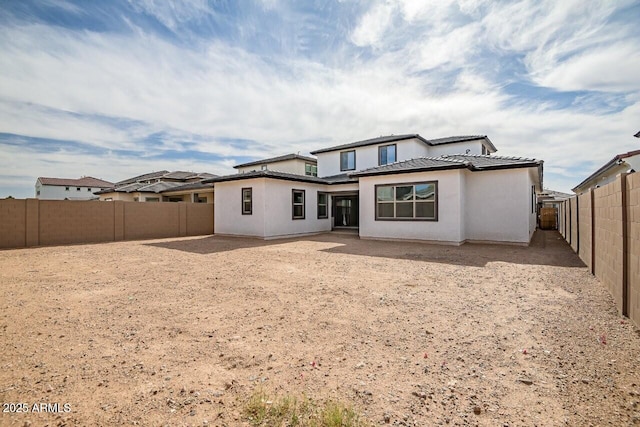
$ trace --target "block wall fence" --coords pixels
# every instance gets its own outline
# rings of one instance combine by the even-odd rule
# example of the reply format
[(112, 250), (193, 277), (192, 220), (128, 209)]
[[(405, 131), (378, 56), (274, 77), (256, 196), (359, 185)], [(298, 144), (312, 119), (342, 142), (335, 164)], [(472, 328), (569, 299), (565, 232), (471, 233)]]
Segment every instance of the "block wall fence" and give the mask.
[(109, 202), (25, 199), (0, 199), (0, 249), (56, 245), (106, 242), (143, 239), (191, 236), (213, 234), (214, 226), (214, 204), (186, 203), (149, 203), (114, 201)]
[(620, 174), (614, 182), (561, 202), (559, 210), (559, 231), (590, 270), (610, 292), (614, 299), (620, 313), (630, 318), (640, 328), (640, 173)]

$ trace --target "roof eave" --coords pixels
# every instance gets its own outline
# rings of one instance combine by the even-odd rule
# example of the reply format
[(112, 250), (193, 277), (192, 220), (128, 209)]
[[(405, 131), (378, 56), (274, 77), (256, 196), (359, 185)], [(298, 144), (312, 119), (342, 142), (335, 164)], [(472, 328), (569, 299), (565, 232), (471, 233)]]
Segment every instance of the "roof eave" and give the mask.
[[(347, 144), (342, 144), (338, 146), (322, 149), (311, 151), (310, 154), (314, 155), (322, 153), (347, 150), (352, 149), (374, 145), (384, 144), (411, 139), (417, 139), (430, 146), (429, 141), (424, 138), (418, 134), (409, 134), (407, 135), (403, 135), (384, 141), (373, 141), (366, 143), (359, 145), (355, 145), (351, 147)], [(351, 144), (358, 144), (355, 142)]]

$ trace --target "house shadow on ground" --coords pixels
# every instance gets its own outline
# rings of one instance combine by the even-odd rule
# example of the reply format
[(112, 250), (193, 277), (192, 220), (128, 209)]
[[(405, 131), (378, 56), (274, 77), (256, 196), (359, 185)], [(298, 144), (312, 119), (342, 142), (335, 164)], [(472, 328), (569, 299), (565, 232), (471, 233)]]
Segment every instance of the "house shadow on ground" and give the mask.
[(208, 254), (279, 245), (285, 250), (287, 245), (302, 242), (311, 242), (332, 243), (331, 248), (309, 249), (332, 254), (398, 259), (466, 266), (482, 267), (491, 262), (501, 262), (528, 265), (544, 265), (566, 267), (586, 267), (583, 263), (557, 231), (537, 230), (529, 246), (520, 246), (496, 244), (465, 244), (461, 246), (452, 246), (413, 242), (362, 240), (356, 235), (330, 233), (290, 239), (264, 240), (252, 238), (217, 236), (148, 243), (147, 246), (176, 250), (199, 254)]

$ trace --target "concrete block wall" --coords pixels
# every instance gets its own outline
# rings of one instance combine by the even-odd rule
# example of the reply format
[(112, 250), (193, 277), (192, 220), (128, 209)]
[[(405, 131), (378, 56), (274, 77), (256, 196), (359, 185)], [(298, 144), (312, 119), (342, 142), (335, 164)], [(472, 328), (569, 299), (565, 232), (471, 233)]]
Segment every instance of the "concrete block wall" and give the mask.
[(591, 204), (591, 197), (590, 192), (582, 195), (577, 196), (578, 202), (578, 224), (577, 228), (579, 237), (579, 248), (578, 255), (587, 266), (592, 270), (592, 227)]
[(113, 208), (109, 205), (106, 210), (102, 203), (81, 201), (66, 201), (67, 203), (51, 200), (39, 200), (39, 240), (38, 244), (42, 246), (64, 244), (75, 244), (87, 242), (105, 242), (114, 240), (114, 221)]
[(622, 311), (622, 294), (623, 242), (621, 180), (619, 178), (610, 184), (594, 190), (595, 248), (595, 275), (610, 291), (620, 311)]
[[(573, 208), (576, 197), (561, 203), (561, 209), (567, 221), (566, 229), (562, 235), (568, 242), (571, 238), (571, 246), (576, 250), (573, 243), (574, 238), (578, 239), (577, 253), (594, 274), (611, 293), (620, 312), (628, 316), (640, 328), (640, 173), (636, 172), (625, 176), (619, 175), (613, 182), (584, 194), (577, 196), (577, 218), (569, 213), (569, 205)], [(575, 221), (578, 221), (576, 238), (567, 230), (575, 228)]]
[(637, 172), (626, 176), (627, 184), (627, 257), (628, 275), (627, 280), (629, 285), (628, 298), (629, 311), (628, 316), (635, 321), (636, 325), (640, 325), (640, 173)]
[(0, 200), (0, 217), (3, 221), (0, 221), (0, 248), (7, 248), (22, 247), (26, 246), (26, 200), (6, 199), (8, 200)]
[(213, 234), (213, 227), (214, 208), (213, 204), (169, 203), (143, 203), (118, 201), (108, 202), (84, 201), (62, 201), (29, 199), (23, 200), (9, 199), (0, 201), (0, 249), (52, 245), (90, 243), (153, 238), (174, 237)]
[(578, 250), (578, 203), (576, 198), (572, 198), (568, 200), (570, 204), (569, 209), (570, 232), (570, 244), (573, 250), (577, 252)]

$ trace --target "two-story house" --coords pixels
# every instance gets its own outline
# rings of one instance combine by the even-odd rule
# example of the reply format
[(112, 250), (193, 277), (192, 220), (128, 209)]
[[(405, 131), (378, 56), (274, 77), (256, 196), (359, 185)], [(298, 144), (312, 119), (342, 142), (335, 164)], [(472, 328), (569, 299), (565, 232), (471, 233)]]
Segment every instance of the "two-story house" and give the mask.
[(452, 244), (461, 244), (468, 241), (528, 244), (536, 226), (536, 192), (542, 189), (542, 161), (527, 158), (494, 156), (496, 149), (487, 136), (463, 136), (428, 140), (416, 134), (379, 137), (317, 150), (310, 153), (317, 156), (317, 177), (269, 169), (257, 170), (204, 180), (215, 184), (215, 234), (251, 236), (269, 239), (311, 234), (344, 228), (357, 230), (361, 238), (418, 240)]
[(88, 176), (77, 179), (38, 177), (35, 186), (35, 198), (43, 200), (94, 200), (99, 198), (93, 193), (114, 186), (111, 182)]
[(288, 154), (286, 155), (245, 163), (234, 166), (238, 173), (254, 172), (260, 170), (272, 170), (300, 175), (311, 176), (317, 176), (317, 159), (297, 154)]

